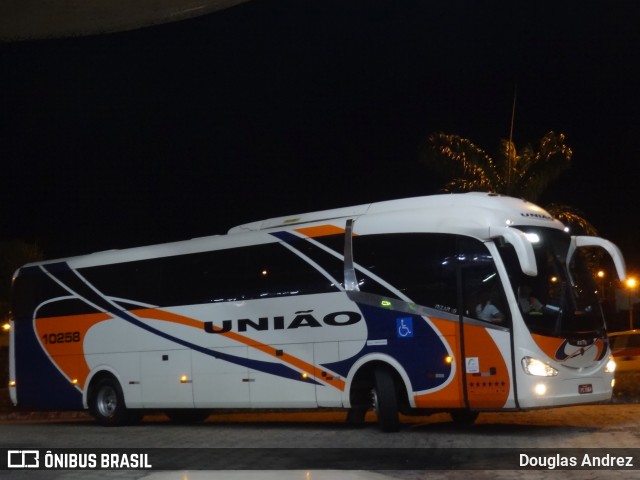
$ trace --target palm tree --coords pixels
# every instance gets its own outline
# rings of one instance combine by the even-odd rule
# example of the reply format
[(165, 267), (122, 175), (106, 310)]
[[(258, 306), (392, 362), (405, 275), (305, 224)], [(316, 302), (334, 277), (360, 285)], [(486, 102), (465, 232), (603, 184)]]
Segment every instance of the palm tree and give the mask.
[[(467, 139), (454, 134), (435, 133), (428, 136), (425, 161), (430, 166), (452, 179), (441, 188), (443, 192), (488, 191), (518, 197), (535, 202), (549, 185), (558, 179), (561, 174), (569, 168), (573, 151), (565, 144), (565, 135), (551, 131), (542, 137), (535, 149), (531, 145), (527, 145), (518, 153), (514, 144), (507, 140), (501, 140), (497, 155), (493, 157)], [(579, 211), (566, 205), (554, 204), (546, 206), (547, 211), (562, 222), (569, 225), (575, 231), (594, 236), (597, 230), (587, 221)]]

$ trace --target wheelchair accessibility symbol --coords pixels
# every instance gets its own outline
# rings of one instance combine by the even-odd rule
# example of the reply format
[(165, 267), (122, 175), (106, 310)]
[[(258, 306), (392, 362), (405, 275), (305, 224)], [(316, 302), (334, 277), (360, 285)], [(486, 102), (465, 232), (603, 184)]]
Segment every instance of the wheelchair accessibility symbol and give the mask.
[(409, 338), (413, 337), (413, 318), (409, 317), (404, 317), (402, 318), (397, 318), (396, 322), (397, 338)]

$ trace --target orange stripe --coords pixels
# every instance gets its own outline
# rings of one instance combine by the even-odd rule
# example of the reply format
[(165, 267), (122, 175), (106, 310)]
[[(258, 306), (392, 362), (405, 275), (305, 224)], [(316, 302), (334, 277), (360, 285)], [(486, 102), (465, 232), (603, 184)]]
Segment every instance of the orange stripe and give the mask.
[(36, 331), (41, 344), (51, 358), (70, 380), (77, 380), (77, 386), (82, 390), (89, 372), (89, 367), (86, 361), (83, 348), (86, 333), (91, 327), (100, 322), (111, 319), (107, 313), (96, 313), (94, 314), (75, 315), (60, 317), (39, 318), (35, 320)]
[[(345, 384), (343, 380), (335, 379), (330, 375), (317, 367), (289, 354), (285, 353), (278, 355), (278, 350), (268, 345), (261, 343), (232, 331), (220, 332), (219, 334), (237, 342), (248, 346), (254, 348), (283, 362), (294, 366), (316, 379), (328, 384), (342, 391), (344, 390)], [(142, 318), (166, 321), (200, 329), (203, 329), (203, 322), (191, 318), (165, 311), (153, 309), (141, 309), (132, 311), (132, 313)]]
[(544, 353), (551, 358), (557, 361), (556, 355), (557, 349), (561, 346), (565, 339), (559, 338), (548, 337), (536, 334), (531, 334), (533, 340)]
[(344, 234), (345, 230), (336, 226), (332, 225), (322, 225), (320, 226), (308, 227), (297, 229), (295, 230), (302, 234), (312, 238), (333, 235), (340, 234)]

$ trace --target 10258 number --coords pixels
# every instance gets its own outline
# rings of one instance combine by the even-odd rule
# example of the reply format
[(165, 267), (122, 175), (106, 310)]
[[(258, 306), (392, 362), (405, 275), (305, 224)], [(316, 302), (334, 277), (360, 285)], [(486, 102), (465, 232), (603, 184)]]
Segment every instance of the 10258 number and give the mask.
[(80, 342), (81, 338), (80, 332), (77, 331), (73, 332), (65, 332), (44, 334), (41, 338), (45, 344), (50, 344), (69, 343)]

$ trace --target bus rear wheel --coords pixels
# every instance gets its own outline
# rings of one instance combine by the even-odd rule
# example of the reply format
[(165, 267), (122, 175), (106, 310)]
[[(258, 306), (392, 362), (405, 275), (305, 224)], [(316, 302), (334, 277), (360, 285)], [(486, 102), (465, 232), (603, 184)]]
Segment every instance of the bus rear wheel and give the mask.
[(373, 407), (377, 416), (378, 424), (382, 431), (387, 432), (395, 432), (399, 430), (400, 424), (398, 410), (398, 398), (396, 386), (392, 372), (388, 368), (380, 367), (375, 369), (374, 374), (374, 387), (371, 391)]
[(91, 414), (100, 425), (107, 426), (118, 426), (133, 423), (141, 418), (141, 416), (127, 410), (126, 407), (121, 387), (115, 378), (111, 377), (103, 377), (91, 388), (89, 400), (89, 410)]

